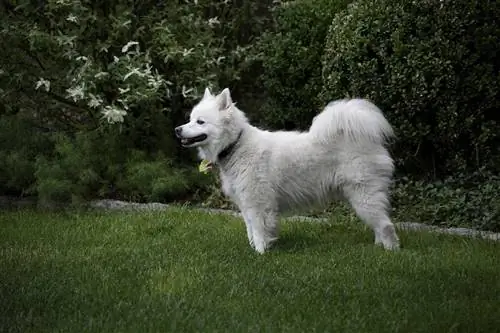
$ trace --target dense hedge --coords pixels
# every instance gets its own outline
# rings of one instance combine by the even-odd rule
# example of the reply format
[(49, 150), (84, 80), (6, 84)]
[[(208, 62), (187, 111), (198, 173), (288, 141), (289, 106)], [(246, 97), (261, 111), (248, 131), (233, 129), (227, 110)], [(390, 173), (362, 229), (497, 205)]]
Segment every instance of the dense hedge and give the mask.
[(54, 202), (75, 203), (80, 203), (93, 198), (112, 198), (137, 201), (156, 201), (167, 202), (194, 199), (208, 189), (212, 179), (197, 172), (195, 166), (188, 169), (177, 163), (161, 151), (149, 152), (135, 148), (133, 142), (126, 138), (133, 133), (121, 133), (119, 129), (111, 127), (91, 132), (80, 132), (73, 136), (69, 136), (59, 133), (55, 134), (51, 137), (55, 147), (54, 153), (38, 156), (35, 165), (36, 191), (42, 204), (50, 204)]
[(268, 126), (281, 129), (307, 128), (317, 111), (324, 106), (317, 98), (322, 87), (321, 68), (321, 58), (323, 54), (326, 36), (333, 17), (338, 12), (345, 9), (350, 0), (305, 0), (287, 2), (275, 8), (273, 15), (273, 27), (261, 37), (258, 43), (258, 48), (262, 60), (263, 68), (260, 79), (267, 97), (263, 110), (259, 117), (259, 121)]
[(49, 139), (49, 134), (36, 127), (36, 123), (31, 119), (22, 117), (18, 115), (0, 114), (0, 195), (4, 194), (15, 195), (28, 195), (36, 193), (35, 186), (35, 172), (36, 168), (35, 164), (37, 156), (52, 151), (53, 146)]
[(499, 1), (477, 0), (436, 1), (432, 0), (415, 1), (411, 0), (360, 0), (351, 4), (348, 9), (336, 15), (329, 30), (323, 64), (324, 90), (321, 98), (325, 101), (346, 96), (358, 96), (370, 98), (383, 109), (394, 126), (398, 137), (395, 154), (398, 158), (399, 170), (411, 174), (441, 176), (473, 170), (483, 165), (498, 171), (500, 164), (500, 135), (498, 120), (500, 104), (500, 65), (498, 54), (500, 5)]
[(426, 223), (443, 227), (469, 227), (500, 232), (500, 201), (497, 196), (500, 191), (500, 176), (480, 170), (476, 172), (448, 177), (443, 180), (433, 182), (409, 179), (405, 177), (399, 179), (394, 185), (392, 196), (393, 217), (398, 221)]

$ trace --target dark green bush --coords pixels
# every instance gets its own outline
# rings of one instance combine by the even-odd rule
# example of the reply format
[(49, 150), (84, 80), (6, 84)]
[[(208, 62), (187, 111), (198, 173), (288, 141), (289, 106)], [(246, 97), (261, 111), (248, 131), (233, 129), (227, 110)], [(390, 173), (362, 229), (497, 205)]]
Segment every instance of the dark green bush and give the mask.
[(126, 164), (126, 168), (125, 172), (117, 184), (118, 191), (131, 200), (144, 201), (169, 202), (174, 201), (183, 201), (191, 199), (195, 199), (207, 191), (208, 186), (212, 182), (211, 178), (199, 173), (195, 164), (190, 168), (184, 168), (176, 167), (172, 161), (160, 155), (157, 156), (153, 159), (149, 158), (139, 151), (135, 151), (130, 157)]
[(215, 172), (210, 175), (213, 180), (210, 184), (208, 188), (208, 194), (203, 199), (202, 206), (210, 208), (214, 208), (229, 209), (237, 210), (238, 208), (222, 191), (221, 182)]
[(258, 49), (262, 58), (263, 69), (261, 79), (263, 88), (268, 96), (268, 100), (260, 117), (266, 126), (282, 128), (304, 128), (309, 126), (312, 118), (323, 105), (316, 98), (322, 87), (321, 70), (321, 59), (323, 52), (326, 35), (334, 15), (345, 8), (349, 0), (305, 0), (285, 2), (275, 7), (273, 15), (274, 25), (272, 30), (264, 34), (258, 43)]
[(395, 148), (399, 171), (419, 175), (444, 176), (476, 169), (482, 165), (498, 171), (500, 163), (500, 133), (497, 122), (500, 105), (500, 83), (498, 53), (500, 5), (499, 1), (477, 0), (433, 1), (393, 0), (361, 0), (351, 4), (347, 10), (336, 15), (329, 30), (323, 64), (324, 90), (322, 94), (322, 101), (352, 96), (369, 98), (382, 108), (395, 128), (398, 139)]
[(36, 188), (39, 199), (42, 203), (61, 202), (75, 202), (98, 196), (115, 195), (113, 185), (121, 174), (126, 156), (123, 155), (126, 150), (126, 141), (121, 139), (117, 129), (103, 132), (98, 131), (80, 132), (73, 136), (58, 133), (53, 136), (55, 151), (49, 155), (40, 155), (37, 160), (35, 176), (36, 176)]
[(459, 175), (447, 178), (440, 182), (432, 182), (412, 181), (408, 179), (402, 179), (396, 183), (392, 194), (393, 202), (393, 215), (398, 221), (424, 223), (446, 227), (471, 227), (484, 230), (500, 231), (500, 201), (497, 196), (500, 191), (500, 177), (487, 173), (476, 172), (468, 175)]
[(55, 151), (50, 157), (40, 156), (37, 161), (36, 168), (36, 188), (41, 204), (63, 203), (79, 203), (90, 199), (103, 198), (112, 198), (139, 201), (158, 201), (162, 202), (181, 201), (197, 198), (205, 193), (213, 180), (199, 173), (194, 163), (189, 169), (166, 157), (164, 153), (150, 152), (133, 148), (137, 143), (131, 142), (130, 132), (121, 133), (117, 127), (109, 127), (107, 130), (77, 133), (75, 137), (59, 134), (54, 137)]
[(35, 169), (36, 156), (41, 153), (46, 153), (50, 152), (52, 148), (47, 133), (37, 127), (35, 122), (29, 119), (22, 118), (18, 115), (0, 115), (0, 194), (15, 195), (23, 195), (32, 194), (35, 181), (34, 173)]
[(41, 157), (37, 160), (36, 179), (36, 191), (38, 195), (38, 201), (43, 206), (49, 206), (55, 204), (77, 202), (81, 200), (81, 186), (73, 181), (68, 175), (66, 170), (63, 169), (61, 165), (49, 162), (46, 158)]

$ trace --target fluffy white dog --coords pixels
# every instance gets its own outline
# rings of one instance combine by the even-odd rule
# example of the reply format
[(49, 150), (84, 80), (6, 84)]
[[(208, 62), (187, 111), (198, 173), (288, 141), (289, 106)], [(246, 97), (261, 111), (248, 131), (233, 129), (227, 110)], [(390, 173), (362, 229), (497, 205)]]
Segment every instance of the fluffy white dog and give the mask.
[(184, 147), (197, 147), (200, 157), (219, 168), (223, 191), (240, 209), (245, 221), (249, 243), (259, 253), (264, 253), (278, 237), (278, 214), (292, 210), (326, 204), (336, 198), (348, 201), (361, 219), (374, 230), (376, 244), (382, 244), (385, 249), (399, 249), (399, 240), (388, 214), (389, 203), (388, 190), (393, 174), (393, 161), (385, 147), (386, 139), (393, 134), (392, 128), (378, 108), (367, 100), (359, 99), (333, 101), (314, 119), (308, 132), (284, 131), (266, 131), (251, 125), (243, 112), (236, 107), (227, 88), (215, 97), (207, 87), (202, 99), (192, 110), (189, 122), (174, 129)]

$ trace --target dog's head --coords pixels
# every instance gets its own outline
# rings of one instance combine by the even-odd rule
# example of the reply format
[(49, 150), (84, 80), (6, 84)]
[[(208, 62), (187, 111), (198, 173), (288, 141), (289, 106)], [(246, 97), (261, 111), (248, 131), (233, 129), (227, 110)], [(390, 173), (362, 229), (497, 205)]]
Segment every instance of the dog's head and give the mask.
[(199, 103), (195, 106), (191, 112), (189, 122), (175, 128), (175, 133), (184, 147), (203, 147), (213, 143), (222, 141), (224, 133), (226, 132), (232, 115), (234, 105), (231, 98), (230, 93), (228, 88), (224, 89), (219, 95), (213, 95), (207, 87), (203, 96)]

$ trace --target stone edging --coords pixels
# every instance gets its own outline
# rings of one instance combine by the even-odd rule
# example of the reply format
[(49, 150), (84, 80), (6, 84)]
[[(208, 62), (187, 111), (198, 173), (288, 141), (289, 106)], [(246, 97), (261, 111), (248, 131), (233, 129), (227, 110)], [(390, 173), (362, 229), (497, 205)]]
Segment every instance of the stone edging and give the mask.
[[(442, 228), (425, 224), (412, 222), (401, 222), (399, 223), (395, 223), (396, 228), (403, 230), (420, 231), (424, 230), (426, 231), (470, 237), (475, 237), (497, 241), (500, 241), (500, 233), (496, 233), (488, 231), (483, 231), (466, 228)], [(171, 208), (171, 205), (159, 203), (139, 203), (105, 199), (105, 200), (90, 201), (90, 207), (93, 208), (111, 210), (135, 210), (158, 211), (165, 210)], [(241, 217), (241, 214), (233, 210), (204, 208), (193, 208), (193, 209), (209, 213), (224, 214), (228, 214), (234, 216)], [(325, 218), (316, 218), (304, 216), (293, 216), (286, 218), (288, 220), (310, 222), (316, 222), (325, 223), (329, 220)]]

